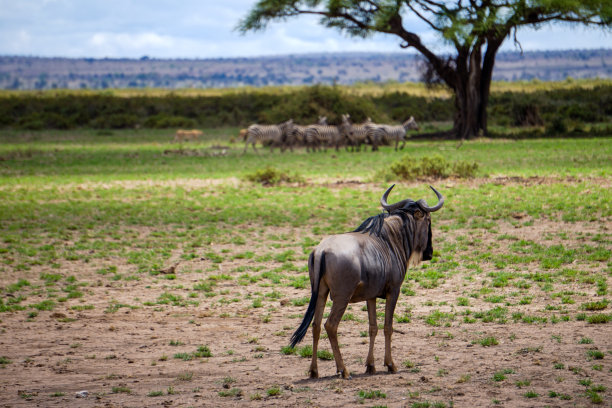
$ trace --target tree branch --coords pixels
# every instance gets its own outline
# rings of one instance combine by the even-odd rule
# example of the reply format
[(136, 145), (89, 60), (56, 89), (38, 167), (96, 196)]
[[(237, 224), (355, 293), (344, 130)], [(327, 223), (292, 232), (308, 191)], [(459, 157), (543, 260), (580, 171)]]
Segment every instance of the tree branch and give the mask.
[(438, 31), (442, 31), (440, 27), (435, 26), (432, 22), (418, 11), (408, 2), (407, 3), (407, 7), (411, 9), (414, 14), (416, 15), (423, 21), (430, 26), (433, 30)]

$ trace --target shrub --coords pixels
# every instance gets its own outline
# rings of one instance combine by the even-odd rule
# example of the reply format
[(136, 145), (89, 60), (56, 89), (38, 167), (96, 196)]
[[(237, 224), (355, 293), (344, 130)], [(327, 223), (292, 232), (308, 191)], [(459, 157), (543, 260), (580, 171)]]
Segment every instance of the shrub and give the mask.
[(245, 179), (252, 182), (260, 183), (265, 186), (277, 185), (281, 183), (305, 183), (303, 177), (296, 173), (290, 174), (282, 172), (272, 167), (268, 166), (268, 167), (256, 171), (245, 176)]
[(583, 304), (581, 308), (585, 310), (591, 311), (602, 310), (608, 307), (609, 301), (606, 299), (602, 299), (604, 300), (598, 301), (590, 302)]
[(612, 320), (612, 316), (611, 315), (601, 314), (593, 314), (595, 315), (591, 315), (586, 318), (587, 322), (591, 324), (602, 324), (607, 323)]
[(405, 180), (412, 180), (424, 178), (447, 178), (451, 176), (461, 178), (473, 178), (479, 166), (476, 162), (458, 161), (450, 164), (442, 155), (426, 156), (419, 159), (415, 159), (409, 155), (405, 155), (403, 158), (391, 164), (390, 169), (390, 174), (382, 174), (383, 178), (399, 178)]
[(147, 118), (144, 122), (144, 126), (148, 128), (173, 128), (184, 127), (189, 128), (198, 126), (195, 120), (186, 117), (180, 116), (172, 116), (164, 114), (159, 114)]
[(473, 178), (479, 166), (476, 162), (459, 161), (452, 164), (452, 175), (459, 178)]
[(565, 118), (561, 116), (557, 115), (552, 118), (552, 120), (546, 125), (546, 133), (553, 135), (559, 135), (564, 134), (568, 132), (568, 127)]
[(529, 101), (524, 103), (518, 102), (513, 105), (512, 112), (515, 126), (537, 126), (542, 125), (542, 120), (540, 116), (540, 110), (538, 105), (533, 102)]
[(117, 114), (113, 114), (106, 116), (102, 116), (97, 118), (90, 122), (90, 124), (93, 128), (102, 129), (118, 129), (131, 128), (135, 127), (139, 124), (139, 120), (137, 116), (132, 114), (119, 113)]

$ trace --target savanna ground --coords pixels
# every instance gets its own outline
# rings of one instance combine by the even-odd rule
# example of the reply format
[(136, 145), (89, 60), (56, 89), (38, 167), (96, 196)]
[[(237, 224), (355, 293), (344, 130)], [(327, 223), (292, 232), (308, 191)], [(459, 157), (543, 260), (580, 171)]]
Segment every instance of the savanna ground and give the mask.
[[(306, 406), (511, 407), (612, 405), (611, 222), (612, 139), (478, 140), (464, 143), (458, 150), (455, 142), (410, 142), (402, 153), (386, 147), (377, 152), (276, 153), (241, 154), (243, 146), (226, 142), (238, 129), (209, 130), (203, 144), (172, 145), (168, 131), (78, 132), (3, 132), (0, 137), (0, 406), (17, 406)], [(366, 217), (380, 212), (379, 198), (390, 182), (398, 182), (389, 201), (409, 198), (436, 201), (427, 184), (434, 184), (446, 197), (445, 207), (433, 215), (434, 259), (408, 270), (396, 311), (392, 353), (400, 372), (390, 375), (383, 370), (384, 338), (380, 330), (375, 346), (378, 374), (364, 376), (368, 325), (363, 303), (350, 305), (339, 328), (341, 349), (353, 379), (338, 379), (325, 334), (320, 342), (320, 379), (308, 379), (310, 331), (295, 351), (286, 347), (306, 308), (310, 293), (306, 262), (310, 251), (323, 236), (353, 229)], [(381, 171), (406, 154), (414, 158), (440, 153), (450, 161), (474, 161), (480, 166), (474, 179), (380, 181)], [(267, 187), (246, 181), (244, 177), (268, 166), (302, 181)], [(385, 302), (378, 300), (380, 326)], [(75, 396), (86, 389), (86, 398)]]

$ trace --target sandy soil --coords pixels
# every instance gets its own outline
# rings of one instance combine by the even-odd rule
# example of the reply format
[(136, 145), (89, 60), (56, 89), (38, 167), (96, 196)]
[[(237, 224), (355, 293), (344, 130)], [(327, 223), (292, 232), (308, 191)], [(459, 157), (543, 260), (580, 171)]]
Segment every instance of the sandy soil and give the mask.
[[(310, 296), (309, 288), (299, 289), (282, 284), (269, 286), (266, 279), (240, 286), (236, 268), (262, 264), (251, 259), (227, 259), (217, 271), (209, 258), (178, 262), (175, 281), (142, 273), (139, 281), (112, 280), (95, 272), (111, 260), (121, 273), (134, 272), (135, 267), (119, 259), (91, 261), (64, 261), (59, 273), (78, 276), (79, 281), (89, 282), (83, 298), (60, 303), (53, 311), (40, 311), (34, 319), (27, 316), (32, 309), (0, 315), (0, 355), (11, 361), (0, 366), (0, 406), (78, 407), (281, 406), (345, 407), (358, 405), (399, 407), (428, 402), (463, 407), (591, 406), (592, 401), (586, 394), (585, 380), (607, 387), (600, 394), (606, 407), (612, 402), (612, 331), (610, 323), (599, 325), (575, 320), (581, 304), (594, 298), (594, 286), (578, 283), (555, 285), (555, 291), (574, 291), (576, 302), (565, 306), (571, 321), (550, 323), (551, 311), (545, 311), (545, 305), (562, 305), (532, 285), (533, 303), (509, 308), (508, 323), (465, 323), (456, 299), (480, 289), (492, 265), (480, 264), (484, 272), (468, 280), (469, 272), (462, 266), (436, 288), (424, 288), (413, 282), (414, 296), (401, 295), (396, 314), (411, 313), (411, 323), (395, 323), (393, 355), (400, 372), (391, 375), (383, 370), (384, 336), (380, 330), (375, 349), (378, 374), (364, 375), (368, 339), (360, 334), (367, 331), (367, 314), (358, 303), (350, 311), (357, 319), (342, 322), (339, 330), (343, 356), (353, 375), (349, 381), (337, 378), (333, 361), (319, 360), (320, 379), (308, 379), (309, 359), (280, 352), (299, 323), (307, 305), (294, 306), (291, 301)], [(198, 296), (199, 305), (142, 305), (168, 291), (188, 301), (192, 286), (209, 275), (229, 274), (232, 280), (219, 280), (213, 297)], [(544, 234), (570, 230), (564, 223), (545, 222), (536, 227), (515, 228), (508, 224), (499, 224), (500, 234), (507, 231), (523, 239), (533, 239)], [(288, 233), (296, 238), (296, 245), (275, 249), (280, 252), (292, 248), (301, 255), (300, 231), (265, 229), (240, 250), (270, 251), (269, 234)], [(17, 275), (41, 286), (40, 272), (59, 272), (46, 266), (40, 266), (28, 271), (2, 276), (0, 287), (15, 282)], [(434, 310), (454, 313), (456, 318), (440, 328), (426, 324), (423, 318)], [(515, 311), (550, 317), (547, 324), (515, 323), (509, 316)], [(195, 357), (187, 361), (174, 356), (179, 353), (194, 353), (201, 344), (209, 346), (211, 357)], [(497, 305), (484, 302), (482, 298), (470, 298), (470, 310), (490, 310)], [(434, 236), (450, 240), (473, 231), (453, 231), (446, 233), (435, 231)], [(478, 246), (497, 241), (497, 234), (482, 232)], [(360, 398), (359, 391), (379, 390), (385, 398)], [(600, 360), (590, 360), (585, 353), (592, 349), (601, 350), (606, 356)], [(604, 264), (580, 265), (581, 270), (598, 270), (605, 276)], [(477, 342), (486, 337), (495, 337), (500, 344), (486, 347)], [(609, 231), (606, 224), (583, 225), (594, 232)], [(177, 248), (168, 267), (179, 261), (182, 250)], [(495, 381), (492, 375), (504, 370), (506, 379)], [(77, 305), (94, 305), (92, 310), (72, 310)], [(330, 350), (328, 339), (322, 338), (320, 348)], [(567, 399), (549, 396), (550, 390), (565, 395)], [(511, 285), (494, 293), (516, 292)], [(47, 298), (30, 295), (28, 304)], [(235, 248), (229, 245), (213, 249), (232, 252)], [(254, 299), (262, 297), (262, 307), (253, 307)], [(592, 344), (578, 344), (583, 337), (592, 339)], [(311, 344), (310, 329), (302, 345)], [(79, 391), (87, 391), (87, 397), (77, 398)], [(538, 395), (529, 399), (525, 394), (532, 391)], [(279, 266), (270, 260), (269, 269)], [(107, 309), (115, 303), (115, 312)]]

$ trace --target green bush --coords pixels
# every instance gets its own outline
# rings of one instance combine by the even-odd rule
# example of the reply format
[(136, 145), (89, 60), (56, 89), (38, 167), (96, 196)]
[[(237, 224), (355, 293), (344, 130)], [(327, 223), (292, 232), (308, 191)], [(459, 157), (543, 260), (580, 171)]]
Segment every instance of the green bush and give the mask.
[[(451, 122), (455, 114), (454, 98), (418, 96), (397, 91), (374, 94), (358, 94), (343, 86), (314, 85), (308, 87), (285, 88), (239, 89), (219, 95), (182, 96), (172, 93), (127, 97), (115, 95), (106, 91), (87, 93), (0, 93), (0, 128), (10, 128), (36, 130), (43, 129), (67, 129), (85, 127), (104, 129), (130, 128), (138, 125), (151, 128), (245, 126), (254, 123), (276, 123), (292, 118), (299, 124), (315, 123), (319, 115), (326, 115), (330, 124), (339, 124), (341, 115), (348, 112), (355, 123), (370, 117), (378, 123), (399, 123), (413, 115), (418, 122)], [(563, 121), (574, 123), (605, 123), (612, 114), (612, 85), (600, 85), (592, 88), (577, 86), (573, 88), (530, 92), (495, 92), (491, 94), (488, 106), (488, 118), (490, 125), (513, 126), (539, 126), (543, 123), (548, 124), (548, 135), (564, 134), (570, 126)], [(597, 133), (598, 129), (594, 128), (590, 133)]]
[(93, 128), (100, 129), (119, 129), (132, 128), (136, 127), (139, 123), (139, 119), (136, 115), (121, 113), (116, 114), (112, 114), (105, 116), (101, 116), (91, 121), (90, 124)]
[(479, 166), (476, 162), (459, 161), (452, 163), (448, 162), (442, 155), (426, 156), (417, 160), (409, 155), (405, 155), (403, 158), (391, 164), (388, 172), (385, 170), (381, 176), (386, 180), (394, 178), (398, 178), (404, 180), (411, 180), (427, 178), (446, 178), (450, 177), (467, 178), (474, 177)]
[(164, 114), (160, 114), (151, 116), (146, 119), (143, 124), (145, 128), (177, 128), (181, 127), (190, 128), (197, 126), (197, 121), (193, 119), (182, 116), (172, 116)]
[(546, 133), (552, 135), (559, 135), (564, 134), (568, 132), (568, 127), (565, 118), (557, 114), (546, 126)]
[(296, 173), (291, 174), (282, 172), (272, 167), (269, 166), (265, 168), (258, 170), (253, 173), (247, 174), (245, 177), (246, 180), (257, 183), (260, 183), (265, 186), (277, 185), (281, 183), (304, 183), (305, 181), (303, 177)]
[(473, 178), (477, 171), (479, 166), (476, 162), (458, 161), (452, 164), (452, 175), (459, 178)]

